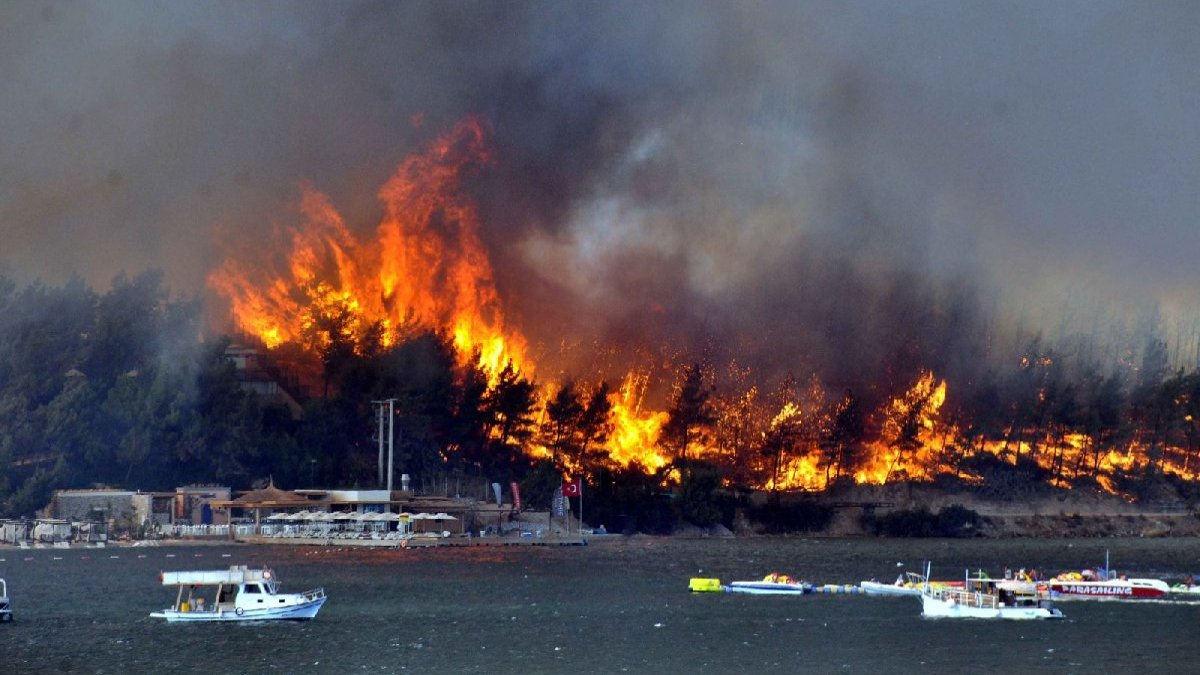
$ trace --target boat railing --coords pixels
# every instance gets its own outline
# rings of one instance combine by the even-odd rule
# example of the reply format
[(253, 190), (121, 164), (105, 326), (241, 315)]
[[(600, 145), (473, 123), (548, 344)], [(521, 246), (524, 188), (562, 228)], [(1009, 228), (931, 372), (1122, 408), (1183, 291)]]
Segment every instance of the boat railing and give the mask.
[(998, 596), (980, 592), (961, 589), (947, 588), (932, 591), (933, 596), (942, 600), (965, 606), (978, 608), (993, 609), (998, 608)]
[(307, 590), (300, 594), (304, 597), (306, 601), (310, 602), (327, 597), (323, 587), (319, 587), (319, 588)]

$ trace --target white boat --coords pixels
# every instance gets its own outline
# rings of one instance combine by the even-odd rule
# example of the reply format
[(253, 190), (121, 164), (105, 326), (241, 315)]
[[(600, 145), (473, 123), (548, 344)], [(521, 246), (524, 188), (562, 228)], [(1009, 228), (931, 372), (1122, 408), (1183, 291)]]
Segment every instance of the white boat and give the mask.
[(1130, 579), (1123, 575), (1119, 575), (1112, 570), (1107, 550), (1104, 567), (1096, 570), (1085, 570), (1060, 574), (1047, 582), (1055, 597), (1062, 600), (1087, 599), (1163, 599), (1173, 590), (1166, 582), (1157, 579), (1137, 578)]
[[(170, 622), (236, 621), (276, 620), (280, 619), (301, 620), (314, 618), (326, 600), (325, 591), (319, 588), (299, 593), (279, 593), (278, 580), (270, 569), (252, 569), (245, 566), (232, 566), (228, 570), (168, 572), (162, 573), (162, 586), (178, 586), (175, 604), (170, 608), (152, 613), (150, 617), (165, 619)], [(199, 587), (215, 587), (211, 602), (207, 602), (202, 594), (197, 593)]]
[(765, 595), (802, 595), (813, 591), (812, 584), (795, 580), (785, 574), (771, 573), (760, 581), (734, 581), (725, 587), (726, 592)]
[(933, 588), (927, 583), (921, 588), (922, 615), (931, 618), (967, 618), (1025, 620), (1063, 618), (1062, 612), (1053, 606), (1048, 590), (1035, 584), (1008, 580), (982, 579), (973, 584), (969, 579), (962, 588)]
[[(924, 582), (920, 575), (912, 573), (897, 577), (896, 582), (889, 584), (873, 580), (863, 581), (858, 586), (868, 595), (886, 596), (919, 596)], [(944, 585), (939, 582), (931, 582), (930, 586), (937, 587)]]
[(1172, 590), (1165, 582), (1155, 579), (1129, 579), (1083, 580), (1056, 578), (1047, 582), (1054, 595), (1062, 600), (1075, 599), (1162, 599)]
[(13, 620), (13, 616), (10, 601), (7, 595), (7, 587), (5, 579), (0, 579), (0, 622), (8, 622)]

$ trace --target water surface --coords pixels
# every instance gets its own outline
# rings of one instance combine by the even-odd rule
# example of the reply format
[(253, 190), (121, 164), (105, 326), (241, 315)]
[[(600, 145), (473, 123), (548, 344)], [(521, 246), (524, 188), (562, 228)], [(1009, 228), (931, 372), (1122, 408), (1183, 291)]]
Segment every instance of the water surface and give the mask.
[[(18, 621), (0, 627), (0, 670), (7, 672), (298, 672), (627, 672), (763, 671), (936, 672), (1050, 670), (1071, 672), (1124, 671), (1152, 667), (1161, 672), (1200, 672), (1200, 604), (1063, 602), (1068, 619), (1060, 622), (1019, 622), (922, 620), (917, 599), (849, 596), (768, 597), (686, 593), (687, 578), (697, 575), (746, 580), (776, 570), (819, 582), (850, 583), (866, 578), (894, 579), (897, 561), (915, 566), (928, 557), (935, 562), (935, 576), (956, 577), (967, 566), (1000, 570), (1005, 565), (1055, 569), (1097, 565), (1110, 547), (1116, 569), (1159, 577), (1200, 571), (1200, 539), (1031, 541), (853, 540), (780, 538), (713, 540), (630, 538), (579, 548), (520, 547), (372, 552), (332, 549), (243, 546), (49, 551), (0, 550), (0, 575), (8, 579)], [(222, 568), (234, 563), (272, 565), (288, 590), (325, 586), (331, 598), (315, 621), (303, 623), (168, 625), (146, 615), (173, 602), (173, 592), (158, 585), (159, 570)]]

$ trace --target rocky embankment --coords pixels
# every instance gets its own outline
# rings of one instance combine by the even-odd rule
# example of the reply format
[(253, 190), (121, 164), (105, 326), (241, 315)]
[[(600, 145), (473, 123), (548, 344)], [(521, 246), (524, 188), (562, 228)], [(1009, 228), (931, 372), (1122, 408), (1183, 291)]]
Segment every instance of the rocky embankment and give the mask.
[(835, 514), (825, 534), (849, 536), (867, 534), (862, 525), (863, 513), (882, 516), (892, 512), (925, 509), (935, 514), (948, 507), (959, 506), (979, 514), (979, 522), (975, 530), (976, 536), (995, 537), (1097, 537), (1114, 536), (1131, 537), (1198, 536), (1200, 532), (1200, 512), (1183, 502), (1138, 503), (1105, 493), (1064, 490), (1049, 490), (1015, 499), (1000, 499), (966, 491), (947, 491), (924, 485), (891, 485), (887, 486), (855, 486), (836, 495), (824, 495), (817, 500), (835, 507)]

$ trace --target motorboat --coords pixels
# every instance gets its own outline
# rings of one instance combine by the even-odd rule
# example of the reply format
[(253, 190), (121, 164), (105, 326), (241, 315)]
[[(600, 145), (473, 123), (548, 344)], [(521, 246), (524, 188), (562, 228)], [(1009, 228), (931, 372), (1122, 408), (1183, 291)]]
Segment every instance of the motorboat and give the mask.
[[(964, 618), (1026, 620), (1063, 618), (1063, 613), (1053, 605), (1050, 593), (1045, 586), (1022, 581), (981, 578), (974, 581), (967, 579), (962, 587), (933, 588), (927, 581), (921, 588), (922, 616), (932, 618)], [(928, 569), (924, 579), (928, 580)]]
[(738, 581), (730, 582), (725, 588), (725, 592), (764, 595), (802, 595), (813, 591), (813, 585), (802, 581), (796, 580), (786, 574), (772, 573), (767, 575), (760, 581)]
[(1125, 578), (1095, 579), (1088, 580), (1061, 575), (1046, 582), (1055, 597), (1064, 600), (1087, 599), (1156, 599), (1165, 597), (1172, 589), (1167, 583), (1157, 579)]
[(1171, 592), (1171, 588), (1167, 583), (1157, 579), (1135, 578), (1131, 579), (1124, 575), (1119, 575), (1112, 571), (1108, 551), (1106, 550), (1104, 567), (1096, 570), (1085, 569), (1078, 572), (1069, 572), (1060, 574), (1047, 582), (1055, 597), (1064, 600), (1087, 599), (1161, 599)]
[[(298, 593), (280, 593), (277, 576), (268, 568), (253, 569), (246, 566), (231, 566), (228, 570), (164, 572), (161, 576), (162, 586), (175, 586), (179, 590), (173, 607), (150, 614), (151, 618), (162, 618), (170, 622), (288, 620), (302, 620), (314, 618), (327, 599), (324, 590), (320, 588)], [(213, 588), (211, 603), (199, 591), (203, 588)]]
[(7, 592), (7, 585), (5, 579), (0, 579), (0, 622), (9, 622), (13, 620), (13, 615), (9, 598)]
[[(904, 575), (898, 576), (894, 583), (885, 583), (873, 579), (860, 582), (859, 586), (867, 595), (884, 596), (919, 596), (925, 580), (921, 575), (909, 572)], [(932, 581), (928, 584), (933, 588), (943, 588), (954, 584), (948, 582)]]
[(903, 583), (897, 584), (891, 584), (874, 581), (862, 581), (859, 585), (862, 590), (869, 595), (882, 596), (918, 596), (921, 592), (920, 588)]

